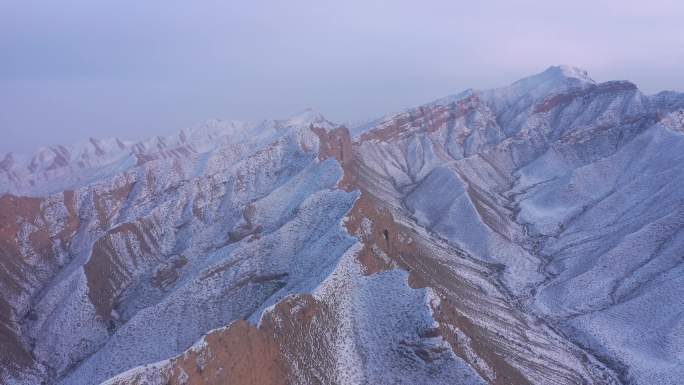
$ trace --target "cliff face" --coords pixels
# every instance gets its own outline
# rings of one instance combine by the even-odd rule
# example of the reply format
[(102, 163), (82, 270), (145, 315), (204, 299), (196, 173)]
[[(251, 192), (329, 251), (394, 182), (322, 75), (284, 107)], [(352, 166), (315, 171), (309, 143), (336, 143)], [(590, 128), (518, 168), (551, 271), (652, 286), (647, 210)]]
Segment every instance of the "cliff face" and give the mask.
[(4, 194), (0, 200), (0, 290), (0, 337), (5, 347), (0, 376), (5, 383), (112, 384), (399, 384), (433, 383), (492, 384), (675, 384), (682, 375), (682, 250), (684, 246), (684, 195), (679, 182), (684, 176), (684, 95), (673, 93), (645, 96), (631, 82), (596, 83), (583, 71), (568, 67), (555, 67), (501, 89), (466, 92), (378, 120), (357, 137), (310, 111), (289, 119), (252, 124), (214, 122), (179, 135), (133, 143), (113, 139), (48, 149), (25, 159), (9, 154), (0, 165)]

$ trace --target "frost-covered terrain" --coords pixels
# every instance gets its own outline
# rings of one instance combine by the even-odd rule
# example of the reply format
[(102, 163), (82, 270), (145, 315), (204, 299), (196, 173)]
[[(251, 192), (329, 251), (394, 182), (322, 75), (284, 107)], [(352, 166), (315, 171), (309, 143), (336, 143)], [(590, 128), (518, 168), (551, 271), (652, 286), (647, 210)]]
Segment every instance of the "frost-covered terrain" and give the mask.
[(174, 135), (139, 140), (91, 139), (69, 146), (47, 147), (30, 156), (0, 155), (0, 382), (10, 384), (533, 384), (681, 384), (684, 367), (684, 94), (668, 92), (645, 96), (629, 81), (594, 82), (584, 70), (562, 65), (496, 90), (471, 90), (347, 129), (309, 110), (290, 118), (256, 123), (212, 121)]

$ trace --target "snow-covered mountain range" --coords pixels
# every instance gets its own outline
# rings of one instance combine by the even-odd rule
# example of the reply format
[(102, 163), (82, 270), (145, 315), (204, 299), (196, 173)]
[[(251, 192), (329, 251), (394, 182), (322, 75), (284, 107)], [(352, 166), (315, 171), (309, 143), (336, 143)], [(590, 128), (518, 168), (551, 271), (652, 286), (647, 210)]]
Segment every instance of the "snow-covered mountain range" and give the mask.
[(215, 121), (173, 135), (142, 140), (90, 139), (73, 145), (47, 147), (30, 156), (0, 154), (0, 381), (4, 384), (517, 384), (598, 384), (677, 385), (684, 376), (684, 94), (673, 92), (645, 95), (628, 81), (595, 82), (580, 68), (557, 66), (499, 89), (470, 90), (348, 129), (310, 110), (286, 119), (254, 123)]

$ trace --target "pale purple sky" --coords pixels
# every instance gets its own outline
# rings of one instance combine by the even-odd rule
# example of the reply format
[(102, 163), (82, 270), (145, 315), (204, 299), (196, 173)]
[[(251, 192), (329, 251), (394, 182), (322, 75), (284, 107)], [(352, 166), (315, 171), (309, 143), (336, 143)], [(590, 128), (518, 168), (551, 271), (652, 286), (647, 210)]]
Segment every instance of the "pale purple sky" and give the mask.
[(88, 136), (134, 138), (175, 131), (214, 118), (248, 120), (283, 117), (310, 106), (338, 123), (376, 117), (469, 88), (486, 88), (503, 85), (556, 64), (571, 64), (587, 69), (594, 80), (629, 79), (649, 94), (666, 89), (684, 91), (684, 1), (676, 0), (470, 1), (360, 0), (335, 1), (125, 0), (0, 0), (0, 151), (29, 151), (42, 144), (68, 143)]

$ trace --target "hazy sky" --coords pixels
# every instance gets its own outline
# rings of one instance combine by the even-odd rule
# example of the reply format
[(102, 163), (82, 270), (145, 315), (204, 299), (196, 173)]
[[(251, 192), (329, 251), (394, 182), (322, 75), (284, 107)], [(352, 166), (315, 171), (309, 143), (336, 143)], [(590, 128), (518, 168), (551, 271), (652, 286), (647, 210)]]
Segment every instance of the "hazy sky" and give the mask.
[(89, 136), (133, 138), (174, 131), (213, 118), (248, 120), (283, 117), (310, 106), (334, 121), (343, 122), (375, 117), (470, 88), (486, 88), (506, 84), (555, 64), (572, 64), (587, 69), (594, 80), (630, 79), (648, 94), (665, 89), (684, 90), (684, 1), (678, 0), (469, 1), (425, 0), (364, 1), (287, 0), (277, 1), (145, 0), (0, 0), (0, 151), (28, 151), (41, 144), (66, 143)]

